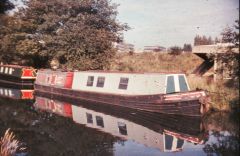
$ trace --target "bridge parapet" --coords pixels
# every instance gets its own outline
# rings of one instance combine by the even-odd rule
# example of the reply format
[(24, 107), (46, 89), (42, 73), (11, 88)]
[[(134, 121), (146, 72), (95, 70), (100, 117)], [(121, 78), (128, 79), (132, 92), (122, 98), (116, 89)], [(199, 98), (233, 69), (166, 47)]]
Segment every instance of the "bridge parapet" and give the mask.
[(202, 53), (207, 54), (213, 54), (224, 53), (228, 53), (230, 51), (235, 53), (239, 53), (239, 48), (234, 47), (234, 44), (230, 43), (217, 43), (219, 44), (209, 45), (204, 45), (194, 46), (192, 52), (198, 54)]

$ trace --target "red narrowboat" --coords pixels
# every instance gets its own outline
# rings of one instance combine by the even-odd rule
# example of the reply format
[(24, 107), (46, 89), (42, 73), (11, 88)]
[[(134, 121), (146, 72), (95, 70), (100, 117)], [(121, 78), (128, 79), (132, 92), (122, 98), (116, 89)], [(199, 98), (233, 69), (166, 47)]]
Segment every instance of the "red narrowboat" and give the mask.
[(23, 86), (27, 87), (31, 87), (33, 88), (34, 81), (36, 77), (36, 70), (30, 67), (21, 66), (15, 65), (0, 65), (0, 83), (7, 85), (11, 85), (16, 87)]

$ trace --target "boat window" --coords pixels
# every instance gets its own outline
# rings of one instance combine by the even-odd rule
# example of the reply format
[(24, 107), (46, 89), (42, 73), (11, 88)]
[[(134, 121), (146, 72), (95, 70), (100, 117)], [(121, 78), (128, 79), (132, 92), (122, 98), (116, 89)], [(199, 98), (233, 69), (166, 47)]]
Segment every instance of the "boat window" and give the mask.
[(97, 87), (104, 87), (105, 77), (98, 77), (97, 83)]
[(173, 136), (172, 136), (165, 134), (165, 149), (168, 150), (172, 150)]
[(88, 76), (87, 85), (88, 86), (93, 86), (94, 78), (94, 76)]
[(128, 82), (129, 78), (125, 78), (121, 77), (120, 80), (119, 87), (117, 88), (122, 89), (126, 90), (128, 86)]
[(96, 116), (96, 120), (97, 126), (104, 127), (104, 125), (103, 118), (100, 116)]
[(168, 93), (172, 93), (175, 92), (175, 85), (174, 80), (174, 76), (168, 76), (167, 81), (167, 86), (166, 91), (167, 95)]
[(186, 81), (185, 82), (185, 77), (183, 75), (179, 75), (178, 79), (179, 77), (179, 83), (180, 91), (183, 92), (188, 91), (188, 87)]
[(126, 124), (122, 122), (118, 122), (119, 133), (123, 135), (127, 135), (127, 128)]
[(177, 142), (177, 149), (182, 149), (184, 142), (184, 140), (180, 139), (178, 139)]
[(92, 114), (88, 113), (86, 113), (87, 121), (87, 123), (93, 123), (93, 119)]

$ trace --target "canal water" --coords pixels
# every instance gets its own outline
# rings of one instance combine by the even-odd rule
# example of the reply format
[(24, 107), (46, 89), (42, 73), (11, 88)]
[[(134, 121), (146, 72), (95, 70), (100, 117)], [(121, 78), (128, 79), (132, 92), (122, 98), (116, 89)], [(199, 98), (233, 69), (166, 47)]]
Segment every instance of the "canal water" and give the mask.
[(52, 97), (48, 95), (37, 95), (33, 100), (21, 99), (31, 97), (31, 94), (27, 97), (23, 95), (21, 90), (4, 88), (0, 86), (0, 136), (3, 136), (8, 127), (14, 133), (16, 137), (26, 149), (17, 153), (17, 155), (46, 156), (79, 156), (83, 155), (98, 156), (156, 156), (160, 155), (166, 156), (170, 155), (193, 156), (216, 155), (239, 155), (239, 126), (238, 115), (225, 112), (212, 112), (201, 118), (195, 117), (187, 117), (146, 112), (88, 102), (84, 101), (76, 103), (73, 101), (66, 101), (63, 99)]

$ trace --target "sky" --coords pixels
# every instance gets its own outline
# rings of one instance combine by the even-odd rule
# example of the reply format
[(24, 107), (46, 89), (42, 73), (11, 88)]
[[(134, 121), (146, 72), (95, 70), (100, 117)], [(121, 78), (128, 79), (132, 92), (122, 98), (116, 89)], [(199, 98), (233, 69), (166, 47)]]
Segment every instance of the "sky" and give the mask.
[[(19, 11), (19, 8), (26, 8), (26, 5), (24, 5), (23, 0), (8, 0), (11, 2), (15, 5), (15, 8), (8, 12), (11, 16), (12, 15), (15, 14), (13, 13)], [(29, 0), (24, 0), (27, 1)]]
[(239, 0), (112, 0), (112, 4), (113, 2), (121, 5), (117, 8), (119, 13), (117, 19), (122, 23), (126, 23), (132, 28), (124, 33), (124, 38), (125, 42), (130, 43), (135, 45), (135, 49), (141, 50), (145, 46), (152, 46), (156, 45), (168, 47), (173, 46), (183, 46), (184, 43), (189, 43), (193, 44), (194, 38), (197, 34), (202, 35), (210, 36), (214, 39), (215, 37), (219, 37), (223, 29), (228, 26), (232, 27), (235, 23), (235, 20), (239, 19)]

